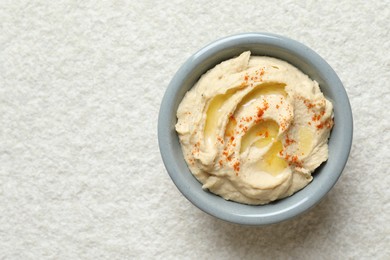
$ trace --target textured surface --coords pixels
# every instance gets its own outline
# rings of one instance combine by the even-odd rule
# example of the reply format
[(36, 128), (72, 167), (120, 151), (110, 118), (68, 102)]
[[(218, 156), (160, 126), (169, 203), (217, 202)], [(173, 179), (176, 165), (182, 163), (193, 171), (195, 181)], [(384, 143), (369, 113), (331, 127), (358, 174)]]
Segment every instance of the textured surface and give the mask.
[[(217, 1), (172, 1), (167, 2), (138, 1), (27, 1), (1, 0), (0, 8), (0, 259), (76, 259), (172, 258), (247, 259), (271, 258), (330, 259), (390, 259), (390, 180), (389, 176), (390, 108), (390, 26), (390, 9), (387, 1), (328, 1), (321, 4), (317, 1), (232, 1), (228, 4)], [(178, 67), (194, 52), (211, 41), (230, 34), (249, 31), (265, 31), (281, 34), (305, 43), (326, 59), (339, 75), (348, 92), (353, 110), (355, 133), (350, 159), (339, 182), (324, 200), (310, 212), (291, 221), (263, 228), (242, 227), (217, 220), (198, 210), (180, 194), (166, 173), (159, 154), (156, 131), (159, 105), (167, 85)]]

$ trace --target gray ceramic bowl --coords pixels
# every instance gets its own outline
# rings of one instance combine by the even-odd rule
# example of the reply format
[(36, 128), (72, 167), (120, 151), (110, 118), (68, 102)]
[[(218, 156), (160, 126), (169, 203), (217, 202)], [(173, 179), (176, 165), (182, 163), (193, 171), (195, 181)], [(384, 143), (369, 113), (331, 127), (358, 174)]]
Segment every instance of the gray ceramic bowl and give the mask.
[[(166, 168), (172, 180), (185, 197), (202, 210), (220, 219), (234, 223), (252, 225), (263, 225), (275, 223), (290, 219), (308, 210), (318, 203), (329, 191), (339, 178), (347, 161), (352, 143), (353, 127), (351, 108), (346, 92), (339, 78), (327, 62), (312, 50), (298, 42), (278, 35), (263, 33), (246, 33), (231, 36), (216, 41), (206, 46), (190, 57), (180, 68), (171, 81), (162, 100), (158, 122), (158, 136), (160, 151)], [(238, 55), (249, 49), (253, 55), (263, 55), (270, 56), (284, 60), (295, 66), (320, 84), (321, 89), (326, 97), (331, 100), (334, 105), (334, 119), (335, 123), (329, 141), (329, 160), (315, 171), (313, 181), (303, 189), (289, 197), (279, 200), (267, 205), (257, 206), (247, 205), (225, 200), (222, 198), (207, 191), (202, 190), (201, 185), (191, 173), (184, 160), (177, 134), (174, 127), (177, 120), (176, 113), (179, 104), (187, 91), (195, 84), (202, 74), (219, 63)]]

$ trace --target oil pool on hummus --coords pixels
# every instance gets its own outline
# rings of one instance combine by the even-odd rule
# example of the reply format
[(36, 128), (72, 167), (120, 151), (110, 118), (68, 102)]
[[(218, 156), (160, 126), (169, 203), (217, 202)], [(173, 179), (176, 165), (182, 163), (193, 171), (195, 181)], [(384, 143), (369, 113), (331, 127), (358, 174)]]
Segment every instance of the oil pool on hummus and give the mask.
[(225, 199), (247, 204), (265, 204), (291, 195), (306, 186), (312, 179), (312, 172), (328, 158), (328, 139), (333, 123), (333, 107), (331, 102), (325, 98), (318, 84), (289, 63), (270, 57), (254, 56), (248, 51), (235, 58), (222, 62), (203, 75), (191, 90), (187, 92), (178, 108), (176, 130), (178, 134), (185, 159), (191, 172), (203, 185), (203, 189), (207, 189)]

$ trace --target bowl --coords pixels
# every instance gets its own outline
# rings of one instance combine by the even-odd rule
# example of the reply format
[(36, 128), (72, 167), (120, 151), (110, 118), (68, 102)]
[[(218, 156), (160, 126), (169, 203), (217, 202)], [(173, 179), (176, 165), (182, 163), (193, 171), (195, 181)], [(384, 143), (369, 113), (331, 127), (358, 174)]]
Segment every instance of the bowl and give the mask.
[[(352, 112), (347, 94), (339, 78), (329, 64), (315, 52), (301, 43), (283, 36), (267, 33), (243, 33), (222, 38), (204, 47), (190, 57), (179, 69), (169, 84), (161, 104), (158, 121), (158, 136), (160, 152), (167, 171), (173, 181), (182, 194), (197, 207), (207, 213), (220, 219), (230, 222), (247, 225), (267, 225), (291, 219), (307, 211), (320, 202), (336, 183), (340, 176), (347, 162), (352, 142), (353, 130)], [(177, 121), (176, 111), (186, 92), (197, 82), (201, 75), (221, 62), (237, 56), (248, 49), (254, 55), (271, 56), (288, 62), (298, 68), (312, 79), (318, 82), (323, 93), (334, 104), (334, 125), (329, 140), (329, 159), (313, 172), (314, 179), (306, 187), (289, 197), (264, 205), (248, 205), (226, 200), (208, 191), (202, 189), (202, 185), (190, 172), (184, 159), (175, 126)]]

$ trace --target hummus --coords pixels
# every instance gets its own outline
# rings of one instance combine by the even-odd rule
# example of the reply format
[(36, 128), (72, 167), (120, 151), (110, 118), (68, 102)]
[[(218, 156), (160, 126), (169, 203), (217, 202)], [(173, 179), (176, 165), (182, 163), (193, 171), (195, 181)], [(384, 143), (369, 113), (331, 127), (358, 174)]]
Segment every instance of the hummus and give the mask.
[(203, 185), (203, 189), (207, 189), (225, 199), (247, 204), (265, 204), (291, 195), (311, 182), (313, 171), (328, 158), (328, 139), (333, 123), (333, 107), (331, 102), (325, 98), (318, 84), (289, 63), (270, 57), (254, 56), (248, 51), (235, 58), (222, 62), (203, 75), (191, 90), (187, 92), (178, 108), (176, 130), (178, 134), (185, 159), (191, 172)]

